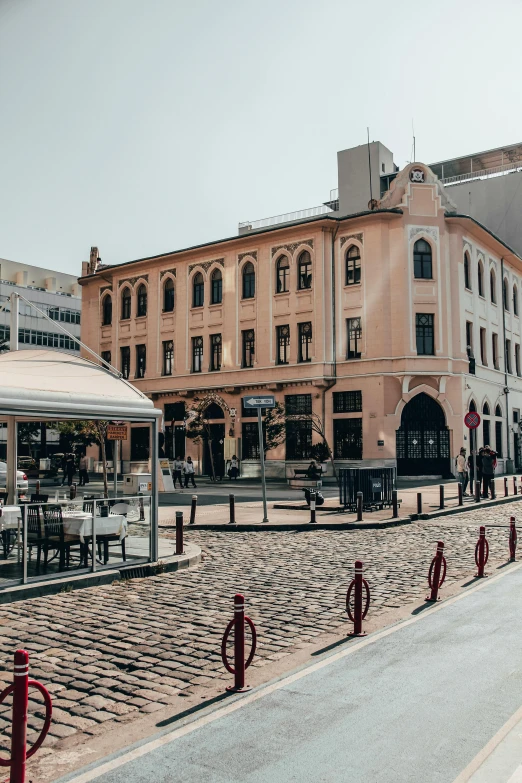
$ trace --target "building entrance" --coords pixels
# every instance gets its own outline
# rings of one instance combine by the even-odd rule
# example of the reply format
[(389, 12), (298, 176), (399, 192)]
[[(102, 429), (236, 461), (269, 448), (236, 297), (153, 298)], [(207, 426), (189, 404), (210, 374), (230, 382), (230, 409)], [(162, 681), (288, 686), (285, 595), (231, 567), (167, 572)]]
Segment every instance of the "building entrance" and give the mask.
[(222, 479), (225, 471), (224, 449), (225, 429), (225, 424), (214, 423), (209, 425), (210, 437), (204, 437), (203, 462), (203, 473), (212, 478), (212, 462), (210, 456), (210, 450), (212, 447), (212, 455), (215, 475), (216, 479)]
[(439, 403), (425, 393), (420, 393), (411, 399), (403, 409), (400, 428), (396, 432), (396, 443), (397, 473), (402, 476), (439, 475), (450, 478), (450, 446), (449, 431), (446, 425), (444, 412)]

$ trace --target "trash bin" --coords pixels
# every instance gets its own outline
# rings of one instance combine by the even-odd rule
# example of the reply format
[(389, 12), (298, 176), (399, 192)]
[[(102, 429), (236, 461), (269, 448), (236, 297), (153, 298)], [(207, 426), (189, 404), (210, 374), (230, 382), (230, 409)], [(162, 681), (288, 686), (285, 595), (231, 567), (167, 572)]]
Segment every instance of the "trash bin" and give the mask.
[(345, 509), (356, 510), (357, 492), (363, 492), (363, 510), (369, 511), (392, 506), (392, 495), (395, 484), (395, 468), (384, 468), (341, 468), (339, 471), (340, 503)]

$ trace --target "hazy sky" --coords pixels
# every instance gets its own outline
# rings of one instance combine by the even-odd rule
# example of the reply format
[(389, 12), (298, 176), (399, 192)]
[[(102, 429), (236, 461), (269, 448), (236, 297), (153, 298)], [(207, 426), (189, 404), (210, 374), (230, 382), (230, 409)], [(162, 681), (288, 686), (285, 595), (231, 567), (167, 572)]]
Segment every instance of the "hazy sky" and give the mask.
[(237, 221), (253, 220), (321, 204), (337, 184), (336, 151), (366, 142), (366, 129), (393, 151), (399, 166), (411, 158), (412, 117), (417, 139), (417, 160), (429, 162), (522, 141), (519, 32), (522, 27), (521, 0), (413, 0), (358, 2), (347, 0), (188, 0), (0, 0), (0, 257), (78, 274), (92, 244), (98, 245), (104, 263), (117, 263), (237, 234)]

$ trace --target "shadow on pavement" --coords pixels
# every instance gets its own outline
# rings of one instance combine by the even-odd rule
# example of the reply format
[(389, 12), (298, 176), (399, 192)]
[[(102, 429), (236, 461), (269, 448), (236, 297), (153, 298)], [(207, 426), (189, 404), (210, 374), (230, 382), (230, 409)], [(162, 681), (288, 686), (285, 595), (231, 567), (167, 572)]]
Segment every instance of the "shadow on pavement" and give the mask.
[(233, 692), (224, 692), (217, 696), (207, 700), (203, 701), (199, 704), (194, 705), (194, 706), (157, 723), (156, 726), (160, 728), (168, 726), (173, 723), (181, 720), (195, 713), (232, 696), (237, 695)]

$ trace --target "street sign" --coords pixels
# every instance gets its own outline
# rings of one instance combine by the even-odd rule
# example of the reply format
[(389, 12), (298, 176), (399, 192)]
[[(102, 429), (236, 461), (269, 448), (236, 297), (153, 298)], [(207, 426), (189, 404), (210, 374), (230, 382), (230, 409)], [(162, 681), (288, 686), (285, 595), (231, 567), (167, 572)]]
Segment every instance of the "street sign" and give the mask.
[(123, 426), (107, 425), (107, 440), (127, 440), (127, 426)]
[(474, 411), (471, 411), (466, 414), (464, 418), (464, 422), (467, 427), (472, 430), (477, 428), (480, 424), (481, 420), (479, 413)]
[(245, 408), (255, 409), (264, 408), (271, 408), (275, 407), (275, 397), (272, 395), (266, 395), (264, 396), (257, 396), (243, 397), (243, 404)]

